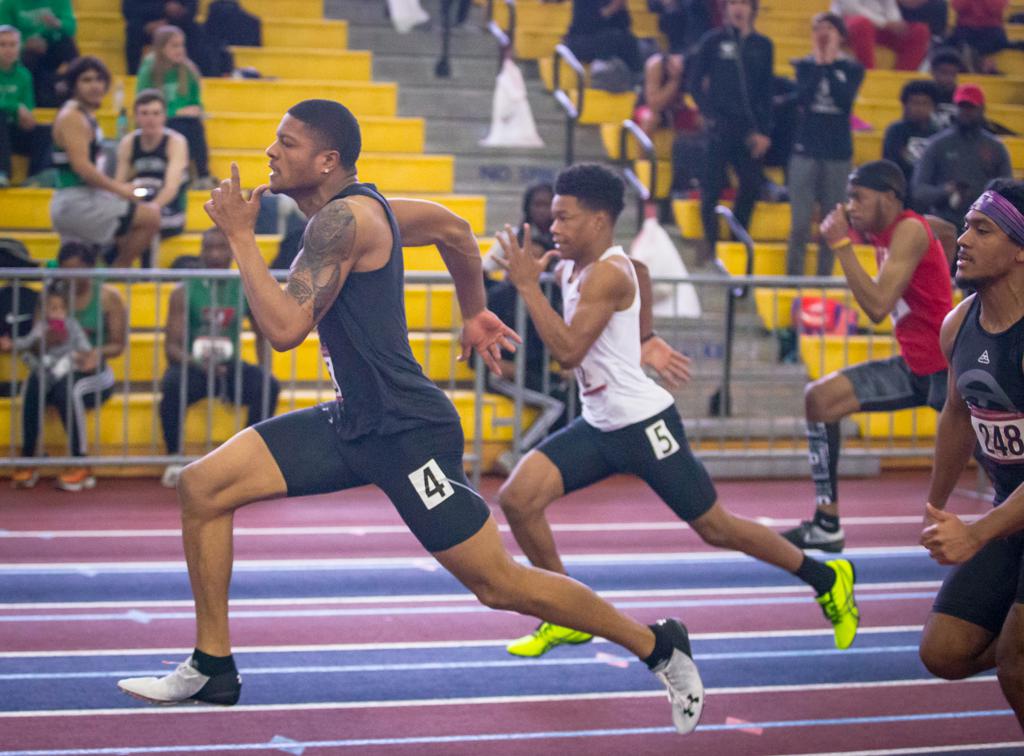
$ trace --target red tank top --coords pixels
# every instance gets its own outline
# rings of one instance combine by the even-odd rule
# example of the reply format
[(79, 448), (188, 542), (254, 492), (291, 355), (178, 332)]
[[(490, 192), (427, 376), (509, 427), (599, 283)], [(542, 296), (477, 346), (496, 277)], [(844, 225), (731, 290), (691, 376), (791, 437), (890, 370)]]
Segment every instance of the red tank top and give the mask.
[(885, 231), (868, 237), (875, 248), (879, 269), (889, 254), (889, 247), (895, 228), (901, 221), (910, 218), (920, 222), (926, 231), (929, 242), (928, 250), (920, 261), (900, 299), (893, 310), (894, 334), (900, 347), (901, 354), (912, 372), (917, 375), (927, 375), (945, 369), (947, 364), (940, 346), (939, 334), (944, 317), (952, 308), (952, 295), (948, 263), (942, 245), (934, 236), (926, 219), (912, 210), (904, 210)]

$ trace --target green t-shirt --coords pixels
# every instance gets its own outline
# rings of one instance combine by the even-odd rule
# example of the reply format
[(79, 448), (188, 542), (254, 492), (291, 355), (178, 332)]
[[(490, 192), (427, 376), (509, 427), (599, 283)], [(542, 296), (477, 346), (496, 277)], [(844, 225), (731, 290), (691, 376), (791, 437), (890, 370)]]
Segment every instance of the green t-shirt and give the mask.
[(228, 341), (231, 345), (232, 354), (236, 355), (240, 347), (241, 319), (246, 316), (247, 308), (246, 301), (242, 293), (241, 279), (220, 279), (216, 280), (190, 279), (185, 284), (187, 291), (188, 317), (188, 347), (191, 354), (196, 338), (202, 338)]
[[(57, 40), (64, 37), (74, 37), (77, 27), (77, 23), (72, 8), (71, 0), (0, 0), (0, 24), (9, 24), (18, 28), (22, 35), (23, 40), (38, 36), (48, 40)], [(40, 20), (47, 10), (60, 20), (62, 25), (60, 29), (52, 29)]]
[(23, 105), (31, 111), (35, 108), (33, 85), (31, 73), (20, 63), (16, 61), (10, 69), (5, 70), (0, 67), (0, 111), (5, 116), (12, 119), (17, 117), (19, 106)]
[(153, 74), (154, 60), (151, 54), (145, 57), (140, 66), (136, 81), (136, 93), (148, 88), (156, 88), (162, 92), (167, 102), (167, 114), (169, 118), (174, 116), (183, 108), (196, 105), (201, 107), (199, 80), (189, 73), (188, 84), (184, 94), (180, 93), (178, 71), (172, 68), (165, 73), (163, 82), (158, 84), (153, 81)]

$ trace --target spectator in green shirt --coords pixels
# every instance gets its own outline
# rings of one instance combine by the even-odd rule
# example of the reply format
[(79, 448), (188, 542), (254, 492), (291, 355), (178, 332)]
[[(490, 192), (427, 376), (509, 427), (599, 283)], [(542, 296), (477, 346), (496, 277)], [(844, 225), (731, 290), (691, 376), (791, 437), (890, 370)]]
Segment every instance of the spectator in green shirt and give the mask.
[(29, 176), (35, 175), (47, 167), (49, 163), (50, 143), (49, 127), (37, 124), (32, 112), (35, 106), (31, 73), (18, 61), (20, 50), (20, 32), (11, 25), (0, 25), (0, 189), (9, 186), (11, 179), (11, 158), (12, 152), (29, 156)]
[(166, 99), (168, 120), (167, 127), (184, 135), (188, 143), (190, 154), (195, 163), (196, 179), (192, 188), (201, 189), (213, 188), (217, 182), (210, 177), (207, 142), (202, 118), (203, 110), (201, 99), (201, 74), (192, 60), (187, 57), (184, 34), (178, 27), (167, 25), (159, 27), (154, 33), (152, 50), (143, 60), (137, 76), (137, 92), (151, 88), (161, 91)]
[(32, 75), (36, 102), (41, 107), (58, 107), (62, 99), (57, 92), (57, 83), (68, 63), (79, 56), (74, 37), (77, 26), (70, 0), (0, 0), (0, 24), (9, 24), (19, 30), (23, 38), (22, 61)]

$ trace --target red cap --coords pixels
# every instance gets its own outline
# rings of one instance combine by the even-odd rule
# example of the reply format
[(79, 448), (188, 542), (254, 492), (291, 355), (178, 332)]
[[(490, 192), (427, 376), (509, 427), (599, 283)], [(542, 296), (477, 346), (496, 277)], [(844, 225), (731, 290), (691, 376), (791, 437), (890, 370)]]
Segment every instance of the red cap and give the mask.
[(967, 83), (957, 86), (953, 98), (953, 102), (958, 105), (964, 103), (972, 105), (976, 107), (983, 107), (985, 103), (985, 96), (983, 90), (976, 84)]

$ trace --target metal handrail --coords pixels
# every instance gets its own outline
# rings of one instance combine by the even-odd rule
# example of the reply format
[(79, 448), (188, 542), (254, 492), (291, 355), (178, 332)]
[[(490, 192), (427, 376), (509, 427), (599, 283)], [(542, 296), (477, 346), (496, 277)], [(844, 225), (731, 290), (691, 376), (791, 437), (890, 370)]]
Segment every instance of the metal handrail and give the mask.
[(503, 30), (493, 18), (493, 0), (488, 0), (487, 21), (486, 29), (495, 39), (499, 45), (498, 66), (499, 72), (505, 60), (514, 57), (514, 44), (517, 21), (516, 0), (504, 0), (508, 13), (508, 28)]
[[(582, 64), (571, 50), (564, 44), (559, 43), (555, 48), (553, 55), (554, 70), (553, 75), (553, 94), (556, 100), (566, 114), (566, 132), (565, 165), (571, 165), (574, 161), (574, 151), (575, 129), (582, 113), (586, 75)], [(561, 88), (561, 68), (560, 61), (564, 61), (573, 71), (576, 76), (576, 88), (577, 98), (574, 105), (569, 92)]]
[[(654, 145), (648, 134), (643, 131), (639, 125), (629, 118), (622, 122), (619, 134), (619, 161), (624, 179), (637, 195), (638, 201), (637, 223), (639, 231), (643, 224), (645, 204), (655, 198), (657, 183), (657, 163)], [(628, 147), (631, 136), (651, 166), (649, 186), (645, 186), (636, 173), (628, 154)]]
[[(733, 286), (728, 288), (726, 304), (722, 383), (716, 395), (712, 397), (711, 414), (723, 417), (731, 416), (731, 386), (732, 358), (735, 324), (735, 315), (736, 301), (745, 297), (748, 291), (747, 286)], [(716, 214), (724, 218), (735, 238), (743, 244), (746, 251), (746, 277), (751, 276), (753, 272), (754, 252), (754, 241), (745, 228), (738, 221), (730, 208), (718, 204), (715, 209)], [(714, 251), (713, 256), (714, 264), (724, 272), (724, 268)]]

